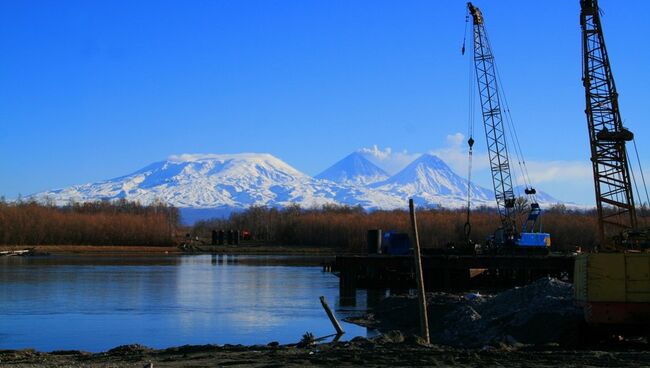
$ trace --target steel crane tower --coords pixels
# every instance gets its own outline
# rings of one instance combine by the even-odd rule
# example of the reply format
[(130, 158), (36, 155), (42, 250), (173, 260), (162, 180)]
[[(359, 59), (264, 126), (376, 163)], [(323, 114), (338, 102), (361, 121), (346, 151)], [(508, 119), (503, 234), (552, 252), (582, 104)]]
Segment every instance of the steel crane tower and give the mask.
[(597, 0), (580, 0), (581, 14), (580, 19), (582, 32), (583, 74), (582, 79), (586, 94), (586, 114), (589, 133), (598, 218), (600, 244), (606, 244), (609, 238), (637, 228), (637, 219), (634, 202), (625, 142), (633, 140), (633, 134), (623, 126), (618, 103), (618, 97), (604, 40)]
[(483, 118), (493, 184), (496, 196), (497, 206), (504, 228), (510, 228), (514, 231), (515, 223), (514, 212), (515, 196), (513, 191), (509, 160), (502, 112), (493, 54), (486, 33), (482, 14), (479, 9), (468, 3), (468, 7), (473, 18), (474, 60), (482, 113)]
[[(623, 126), (618, 103), (618, 97), (604, 40), (597, 0), (581, 0), (580, 20), (582, 32), (583, 78), (586, 100), (586, 113), (591, 151), (597, 208), (600, 244), (606, 251), (579, 254), (575, 259), (574, 278), (574, 290), (576, 304), (583, 307), (586, 322), (596, 328), (605, 327), (608, 332), (640, 334), (646, 335), (650, 324), (650, 258), (647, 229), (639, 229), (632, 190), (634, 178), (630, 169), (625, 143), (634, 139), (633, 134)], [(639, 163), (642, 179), (643, 174)], [(637, 248), (632, 252), (627, 250)]]
[[(506, 134), (496, 67), (492, 49), (485, 28), (483, 14), (470, 1), (467, 5), (473, 20), (473, 35), (474, 65), (489, 156), (492, 179), (498, 211), (502, 225), (500, 229), (495, 232), (494, 240), (497, 245), (513, 246), (546, 247), (550, 246), (550, 235), (546, 233), (535, 232), (535, 225), (541, 213), (539, 205), (533, 201), (528, 217), (523, 226), (521, 234), (517, 232), (516, 223), (516, 199), (513, 189)], [(534, 195), (536, 190), (532, 188), (526, 188), (526, 195)]]

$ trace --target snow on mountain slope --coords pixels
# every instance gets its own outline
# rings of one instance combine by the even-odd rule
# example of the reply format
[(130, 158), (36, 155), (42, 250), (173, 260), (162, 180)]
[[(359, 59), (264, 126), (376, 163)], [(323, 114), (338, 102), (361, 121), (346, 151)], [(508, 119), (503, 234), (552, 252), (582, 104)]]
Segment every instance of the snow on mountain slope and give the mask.
[[(446, 163), (436, 156), (423, 154), (401, 171), (385, 181), (373, 184), (372, 187), (379, 191), (390, 192), (404, 198), (412, 198), (421, 205), (438, 205), (449, 208), (466, 206), (468, 185), (466, 180), (455, 173)], [(471, 188), (472, 201), (473, 205), (490, 205), (494, 198), (493, 192), (472, 183)]]
[(386, 172), (371, 162), (358, 152), (354, 152), (336, 163), (321, 173), (315, 176), (316, 179), (329, 180), (337, 183), (354, 184), (359, 184), (363, 185), (385, 180), (390, 176)]
[[(313, 207), (325, 204), (360, 205), (368, 210), (406, 208), (408, 199), (413, 197), (419, 206), (433, 207), (458, 208), (466, 206), (467, 196), (467, 181), (456, 174), (439, 157), (424, 154), (394, 176), (387, 178), (386, 173), (357, 154), (351, 154), (314, 178), (300, 172), (272, 155), (245, 153), (240, 154), (216, 154), (171, 156), (168, 160), (154, 163), (131, 174), (101, 182), (81, 185), (36, 194), (29, 197), (38, 200), (48, 199), (59, 205), (84, 201), (126, 199), (146, 203), (161, 201), (189, 211), (194, 211), (194, 216), (199, 217), (208, 213), (216, 213), (220, 216), (255, 205), (282, 207), (292, 204), (298, 204), (304, 207)], [(474, 184), (471, 188), (473, 206), (494, 206), (494, 196), (492, 191)], [(545, 194), (551, 200), (540, 198), (540, 202), (558, 203), (555, 199)]]
[(75, 186), (69, 188), (37, 194), (36, 198), (53, 198), (57, 204), (65, 204), (71, 200), (80, 201), (123, 198), (148, 203), (159, 200), (181, 207), (204, 208), (220, 207), (235, 208), (245, 208), (251, 205), (260, 205), (283, 206), (292, 203), (300, 203), (306, 206), (314, 206), (332, 202), (330, 193), (334, 191), (326, 186), (315, 186), (312, 178), (296, 170), (282, 161), (268, 154), (232, 154), (228, 155), (183, 155), (173, 157), (166, 161), (157, 162), (131, 174), (102, 182)]

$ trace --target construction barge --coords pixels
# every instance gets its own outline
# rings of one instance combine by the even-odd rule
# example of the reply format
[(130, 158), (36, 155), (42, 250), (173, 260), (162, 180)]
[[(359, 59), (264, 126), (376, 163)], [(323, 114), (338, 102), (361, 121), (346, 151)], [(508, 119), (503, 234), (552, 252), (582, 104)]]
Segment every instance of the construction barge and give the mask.
[[(497, 289), (525, 285), (543, 277), (552, 277), (569, 282), (573, 280), (575, 254), (529, 255), (466, 255), (444, 254), (423, 254), (421, 258), (426, 291), (455, 291), (485, 289)], [(339, 276), (340, 290), (342, 295), (352, 293), (357, 289), (379, 289), (386, 288), (406, 290), (415, 287), (415, 275), (413, 255), (393, 255), (369, 254), (367, 255), (349, 255), (337, 256), (334, 262), (325, 266), (325, 270), (332, 272)]]

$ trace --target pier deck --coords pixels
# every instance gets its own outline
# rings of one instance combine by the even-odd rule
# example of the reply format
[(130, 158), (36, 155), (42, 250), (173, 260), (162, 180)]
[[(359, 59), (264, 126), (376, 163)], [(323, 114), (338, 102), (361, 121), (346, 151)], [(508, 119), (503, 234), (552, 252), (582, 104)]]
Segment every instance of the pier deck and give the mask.
[[(478, 288), (497, 288), (524, 285), (542, 277), (548, 276), (572, 282), (574, 262), (574, 255), (428, 255), (424, 254), (422, 258), (423, 271), (426, 291), (449, 291), (468, 290)], [(359, 289), (386, 288), (397, 288), (406, 289), (414, 287), (414, 263), (412, 255), (348, 255), (336, 257), (335, 263), (331, 265), (331, 271), (338, 274), (340, 278), (340, 287), (342, 292)]]

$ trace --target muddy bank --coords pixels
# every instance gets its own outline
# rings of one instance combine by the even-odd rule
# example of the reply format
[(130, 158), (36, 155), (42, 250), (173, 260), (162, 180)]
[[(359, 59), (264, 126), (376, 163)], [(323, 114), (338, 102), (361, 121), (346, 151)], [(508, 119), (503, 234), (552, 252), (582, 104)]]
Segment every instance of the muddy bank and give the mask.
[(153, 255), (176, 254), (231, 254), (254, 255), (304, 255), (333, 256), (339, 253), (341, 249), (333, 247), (289, 246), (261, 244), (224, 245), (219, 246), (186, 244), (177, 246), (100, 245), (32, 245), (20, 246), (0, 245), (0, 251), (12, 251), (30, 249), (33, 255), (59, 255), (82, 254), (94, 255), (113, 254), (149, 254)]
[(0, 246), (0, 251), (7, 250), (12, 250), (27, 249), (31, 250), (34, 255), (57, 255), (80, 254), (98, 255), (105, 254), (151, 254), (155, 255), (174, 254), (182, 254), (182, 250), (178, 247), (174, 246), (140, 246), (130, 245), (126, 246), (114, 245), (38, 245), (36, 246)]
[[(584, 330), (582, 311), (573, 305), (572, 285), (555, 279), (543, 278), (527, 286), (511, 289), (495, 295), (427, 293), (428, 313), (432, 342), (456, 347), (481, 348), (488, 345), (493, 346), (503, 343), (513, 346), (519, 344), (559, 344), (568, 345), (580, 343), (578, 332)], [(412, 334), (419, 333), (416, 298), (412, 296), (398, 296), (385, 299), (367, 315), (357, 318), (352, 318), (347, 321), (384, 331), (397, 330)]]
[(650, 365), (650, 353), (625, 348), (617, 351), (585, 351), (557, 350), (552, 347), (514, 350), (510, 347), (468, 350), (423, 344), (417, 337), (404, 337), (400, 332), (392, 332), (373, 339), (356, 338), (352, 341), (307, 346), (270, 344), (257, 346), (223, 345), (184, 346), (158, 350), (154, 350), (138, 345), (121, 346), (103, 353), (94, 354), (76, 351), (59, 351), (47, 353), (36, 352), (32, 350), (0, 351), (0, 365), (15, 367), (142, 367), (192, 367), (215, 366), (252, 367), (355, 366), (374, 367), (415, 366), (445, 366), (474, 367), (497, 366), (520, 367), (597, 366), (637, 367)]
[(333, 256), (342, 252), (342, 249), (334, 247), (312, 246), (295, 246), (268, 244), (243, 243), (239, 245), (218, 245), (214, 246), (206, 245), (189, 245), (184, 248), (189, 252), (228, 254), (257, 255), (308, 255)]

